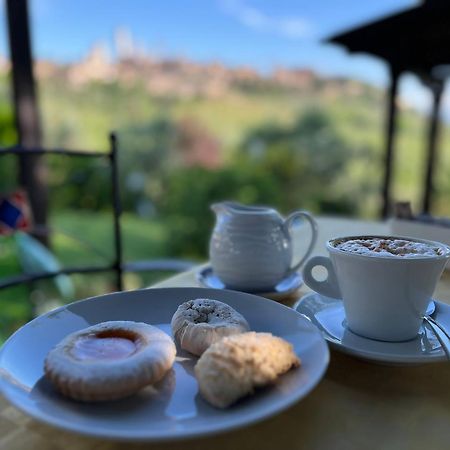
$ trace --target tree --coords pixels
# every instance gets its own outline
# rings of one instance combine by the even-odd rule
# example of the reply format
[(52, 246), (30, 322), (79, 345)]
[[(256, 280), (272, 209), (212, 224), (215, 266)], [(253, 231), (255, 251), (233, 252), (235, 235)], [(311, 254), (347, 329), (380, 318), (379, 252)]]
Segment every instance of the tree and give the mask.
[(236, 165), (248, 165), (253, 167), (255, 171), (260, 171), (275, 179), (283, 195), (280, 207), (286, 211), (299, 208), (309, 209), (316, 212), (354, 212), (356, 205), (356, 198), (350, 198), (343, 190), (338, 188), (338, 183), (345, 175), (345, 169), (349, 159), (353, 156), (353, 152), (344, 139), (339, 136), (332, 123), (324, 112), (319, 110), (309, 110), (296, 121), (292, 126), (286, 127), (273, 125), (261, 127), (252, 131), (244, 141), (240, 150), (240, 158)]

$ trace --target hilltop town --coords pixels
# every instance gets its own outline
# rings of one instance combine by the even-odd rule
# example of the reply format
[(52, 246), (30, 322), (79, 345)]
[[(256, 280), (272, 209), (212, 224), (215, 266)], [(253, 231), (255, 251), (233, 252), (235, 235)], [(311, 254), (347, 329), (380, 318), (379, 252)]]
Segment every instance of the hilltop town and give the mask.
[[(53, 79), (62, 80), (74, 88), (80, 88), (92, 82), (113, 83), (131, 86), (140, 83), (151, 96), (168, 96), (180, 98), (190, 98), (195, 97), (218, 98), (238, 92), (252, 93), (261, 93), (289, 91), (315, 91), (320, 89), (321, 93), (331, 97), (339, 95), (358, 95), (372, 88), (360, 82), (339, 78), (322, 77), (308, 69), (276, 67), (265, 75), (249, 66), (229, 67), (220, 62), (198, 63), (182, 57), (173, 58), (157, 57), (136, 44), (132, 34), (123, 28), (116, 32), (112, 48), (102, 41), (94, 44), (87, 54), (78, 61), (67, 63), (38, 59), (35, 67), (37, 79)], [(0, 58), (0, 73), (9, 70), (9, 64), (5, 58)]]

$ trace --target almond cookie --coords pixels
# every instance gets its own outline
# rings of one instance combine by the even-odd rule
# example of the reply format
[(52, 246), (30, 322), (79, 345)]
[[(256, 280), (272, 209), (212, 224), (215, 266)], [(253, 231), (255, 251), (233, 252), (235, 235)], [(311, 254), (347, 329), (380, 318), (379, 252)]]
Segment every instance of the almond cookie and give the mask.
[(180, 305), (174, 315), (171, 322), (172, 330), (175, 339), (182, 348), (196, 355), (201, 355), (210, 345), (226, 336), (246, 332), (250, 329), (248, 324), (244, 317), (230, 306), (217, 300), (205, 299), (200, 299), (190, 300)]
[(294, 352), (291, 344), (284, 340), (269, 333), (248, 332), (242, 334), (226, 337), (209, 347), (199, 359), (194, 369), (201, 395), (212, 405), (218, 408), (226, 408), (242, 397), (252, 393), (256, 388), (264, 386), (275, 381), (277, 377), (292, 368), (300, 366), (300, 360)]
[(70, 334), (52, 349), (46, 357), (44, 365), (45, 375), (61, 393), (75, 400), (88, 401), (100, 401), (113, 400), (129, 396), (145, 386), (159, 381), (174, 364), (176, 349), (172, 340), (167, 334), (155, 327), (147, 324), (128, 321), (111, 321), (98, 324)]

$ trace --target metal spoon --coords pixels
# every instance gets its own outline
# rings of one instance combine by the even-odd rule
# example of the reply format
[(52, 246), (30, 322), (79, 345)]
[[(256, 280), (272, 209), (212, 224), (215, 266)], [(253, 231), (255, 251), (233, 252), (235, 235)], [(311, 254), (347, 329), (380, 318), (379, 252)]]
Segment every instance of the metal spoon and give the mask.
[(435, 302), (432, 300), (430, 300), (429, 305), (428, 303), (427, 309), (425, 313), (425, 316), (431, 316), (435, 311)]
[(442, 348), (442, 349), (446, 355), (448, 360), (450, 360), (450, 340), (447, 335), (440, 326), (436, 324), (437, 323), (429, 319), (432, 319), (424, 315), (423, 319), (429, 326), (430, 327), (437, 338)]
[(423, 319), (428, 325), (430, 327), (440, 343), (443, 350), (446, 355), (448, 360), (450, 360), (450, 337), (449, 332), (446, 331), (444, 327), (440, 325), (437, 321), (430, 316), (427, 311), (423, 318)]

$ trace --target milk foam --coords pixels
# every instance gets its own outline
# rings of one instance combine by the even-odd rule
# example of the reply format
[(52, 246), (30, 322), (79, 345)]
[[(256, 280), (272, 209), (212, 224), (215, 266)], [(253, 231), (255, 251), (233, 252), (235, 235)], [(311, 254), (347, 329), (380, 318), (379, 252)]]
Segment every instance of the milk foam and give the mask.
[(401, 239), (367, 238), (357, 238), (335, 243), (334, 247), (344, 251), (367, 256), (378, 256), (402, 258), (429, 257), (439, 256), (443, 254), (442, 248), (423, 243)]

